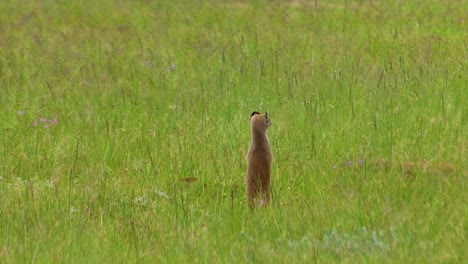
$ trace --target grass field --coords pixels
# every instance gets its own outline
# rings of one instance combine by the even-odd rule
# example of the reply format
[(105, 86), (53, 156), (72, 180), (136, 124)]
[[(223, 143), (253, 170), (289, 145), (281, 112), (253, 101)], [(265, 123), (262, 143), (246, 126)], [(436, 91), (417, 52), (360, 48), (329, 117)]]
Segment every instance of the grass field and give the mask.
[[(320, 262), (467, 263), (467, 144), (468, 60), (467, 1), (213, 1), (63, 1), (6, 0), (0, 2), (0, 263), (185, 263), (302, 263)], [(252, 212), (247, 208), (244, 186), (246, 155), (250, 141), (249, 117), (252, 111), (269, 111), (273, 124), (268, 133), (274, 154), (272, 187), (274, 200), (272, 206)]]

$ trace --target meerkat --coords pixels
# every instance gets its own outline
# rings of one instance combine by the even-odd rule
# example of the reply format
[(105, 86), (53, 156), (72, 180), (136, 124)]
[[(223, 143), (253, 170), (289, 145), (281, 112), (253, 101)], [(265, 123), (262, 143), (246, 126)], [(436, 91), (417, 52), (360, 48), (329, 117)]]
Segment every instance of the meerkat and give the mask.
[(269, 118), (268, 113), (262, 114), (258, 112), (253, 112), (250, 119), (251, 131), (251, 144), (246, 158), (248, 165), (246, 179), (246, 188), (249, 207), (252, 209), (257, 206), (267, 206), (270, 200), (270, 193), (271, 165), (273, 157), (270, 144), (267, 135), (267, 130), (272, 124)]

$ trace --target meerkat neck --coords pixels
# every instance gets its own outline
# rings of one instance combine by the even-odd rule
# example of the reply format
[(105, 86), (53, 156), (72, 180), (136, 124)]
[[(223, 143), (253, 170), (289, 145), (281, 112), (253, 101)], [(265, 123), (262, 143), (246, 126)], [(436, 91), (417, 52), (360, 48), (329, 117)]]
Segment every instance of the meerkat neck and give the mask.
[(259, 143), (264, 142), (268, 143), (268, 139), (267, 134), (266, 132), (262, 132), (257, 130), (253, 128), (252, 130), (252, 134), (251, 139), (252, 137), (252, 142), (255, 142)]

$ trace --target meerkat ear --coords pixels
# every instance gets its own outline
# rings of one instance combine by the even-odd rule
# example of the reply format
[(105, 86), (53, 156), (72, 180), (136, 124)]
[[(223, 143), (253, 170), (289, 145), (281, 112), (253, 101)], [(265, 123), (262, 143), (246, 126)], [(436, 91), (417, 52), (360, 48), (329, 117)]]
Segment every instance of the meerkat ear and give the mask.
[(256, 111), (252, 112), (250, 119), (251, 118), (255, 115), (258, 114), (261, 114), (259, 112)]

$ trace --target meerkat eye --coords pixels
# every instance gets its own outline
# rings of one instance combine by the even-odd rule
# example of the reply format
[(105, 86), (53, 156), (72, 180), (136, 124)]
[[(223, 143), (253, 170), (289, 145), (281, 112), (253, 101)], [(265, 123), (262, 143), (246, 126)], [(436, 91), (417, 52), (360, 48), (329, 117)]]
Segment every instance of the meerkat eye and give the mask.
[(265, 122), (266, 124), (270, 124), (271, 123), (267, 112), (265, 114)]

